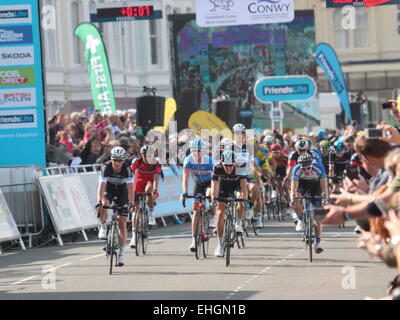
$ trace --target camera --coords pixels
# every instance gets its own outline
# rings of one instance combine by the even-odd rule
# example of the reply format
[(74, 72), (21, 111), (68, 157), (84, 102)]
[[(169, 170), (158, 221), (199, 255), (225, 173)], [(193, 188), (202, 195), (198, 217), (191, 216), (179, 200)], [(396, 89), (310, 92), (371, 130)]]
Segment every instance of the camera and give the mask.
[(329, 211), (329, 209), (318, 208), (314, 208), (314, 216), (316, 221), (320, 221), (324, 219), (326, 215)]
[(371, 128), (367, 128), (366, 130), (365, 128), (365, 137), (368, 139), (377, 139), (389, 137), (390, 135), (386, 130), (380, 129)]
[(385, 102), (383, 103), (382, 104), (382, 109), (392, 109), (393, 105), (392, 106), (392, 102)]

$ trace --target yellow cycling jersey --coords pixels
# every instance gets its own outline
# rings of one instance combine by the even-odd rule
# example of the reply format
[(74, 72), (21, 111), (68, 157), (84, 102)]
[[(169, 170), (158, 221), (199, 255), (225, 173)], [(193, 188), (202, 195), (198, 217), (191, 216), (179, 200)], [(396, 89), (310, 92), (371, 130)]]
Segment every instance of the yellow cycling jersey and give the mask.
[(271, 173), (272, 175), (272, 168), (270, 167), (269, 160), (269, 156), (270, 152), (269, 151), (265, 145), (260, 145), (257, 147), (256, 148), (254, 156), (259, 160), (261, 165), (260, 168), (261, 171), (267, 171)]

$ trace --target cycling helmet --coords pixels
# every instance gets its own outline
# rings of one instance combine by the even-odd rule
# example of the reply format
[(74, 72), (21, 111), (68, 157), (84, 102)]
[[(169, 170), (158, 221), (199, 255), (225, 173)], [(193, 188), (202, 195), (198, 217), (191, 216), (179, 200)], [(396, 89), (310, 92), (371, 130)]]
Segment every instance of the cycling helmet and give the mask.
[(270, 151), (281, 151), (282, 149), (282, 147), (278, 144), (274, 144), (270, 147)]
[(198, 139), (191, 141), (189, 145), (189, 146), (191, 150), (196, 149), (205, 149), (205, 144), (202, 140)]
[(150, 146), (146, 145), (142, 147), (141, 146), (140, 153), (142, 155), (146, 155), (149, 150), (150, 150)]
[(302, 155), (298, 158), (298, 163), (299, 163), (301, 167), (306, 167), (310, 166), (313, 162), (313, 156), (307, 153)]
[(223, 152), (221, 156), (221, 162), (224, 164), (229, 165), (233, 165), (235, 162), (235, 156), (234, 152), (230, 150), (227, 150)]
[(252, 145), (253, 146), (257, 146), (259, 144), (258, 141), (257, 137), (253, 136), (255, 137), (251, 137), (253, 138), (248, 139), (248, 144)]
[(310, 144), (308, 140), (300, 140), (296, 142), (295, 147), (297, 149), (303, 151), (307, 150), (309, 148)]
[(264, 139), (263, 142), (266, 144), (274, 144), (276, 139), (275, 138), (275, 137), (271, 135), (267, 135)]
[(334, 143), (334, 148), (337, 153), (341, 153), (345, 151), (345, 146), (343, 142), (344, 141), (339, 140)]
[(330, 146), (329, 141), (327, 140), (322, 140), (319, 144), (321, 150), (328, 150)]
[(242, 132), (246, 130), (246, 128), (243, 124), (237, 123), (239, 124), (235, 124), (233, 127), (233, 131), (236, 132)]
[(112, 149), (110, 153), (111, 155), (111, 159), (124, 159), (125, 157), (126, 152), (124, 148), (117, 146)]
[(225, 138), (220, 141), (221, 148), (232, 148), (233, 145), (233, 141), (232, 140), (228, 138)]

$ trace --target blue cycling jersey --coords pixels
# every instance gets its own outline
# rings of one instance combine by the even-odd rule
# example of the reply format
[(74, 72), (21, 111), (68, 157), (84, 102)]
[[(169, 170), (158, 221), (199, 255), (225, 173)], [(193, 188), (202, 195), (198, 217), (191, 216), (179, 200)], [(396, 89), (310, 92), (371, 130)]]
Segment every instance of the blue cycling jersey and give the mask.
[(292, 178), (293, 181), (299, 181), (314, 182), (320, 180), (324, 178), (327, 178), (324, 168), (320, 163), (315, 162), (310, 166), (312, 167), (310, 175), (306, 175), (304, 171), (302, 170), (300, 165), (298, 163), (294, 168)]
[(191, 175), (195, 181), (202, 183), (211, 181), (213, 170), (213, 161), (211, 157), (205, 155), (202, 160), (201, 163), (196, 163), (192, 155), (190, 155), (185, 158), (183, 166), (184, 169), (189, 169), (191, 174)]

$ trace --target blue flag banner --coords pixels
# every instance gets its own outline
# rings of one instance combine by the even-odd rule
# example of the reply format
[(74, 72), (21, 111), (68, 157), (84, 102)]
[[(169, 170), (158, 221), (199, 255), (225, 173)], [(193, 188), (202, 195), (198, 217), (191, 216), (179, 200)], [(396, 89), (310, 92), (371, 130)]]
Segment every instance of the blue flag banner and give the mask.
[(316, 47), (315, 54), (315, 58), (318, 64), (324, 72), (339, 98), (342, 106), (349, 120), (352, 121), (347, 87), (346, 84), (341, 67), (341, 66), (335, 51), (329, 44), (325, 43), (319, 43)]

